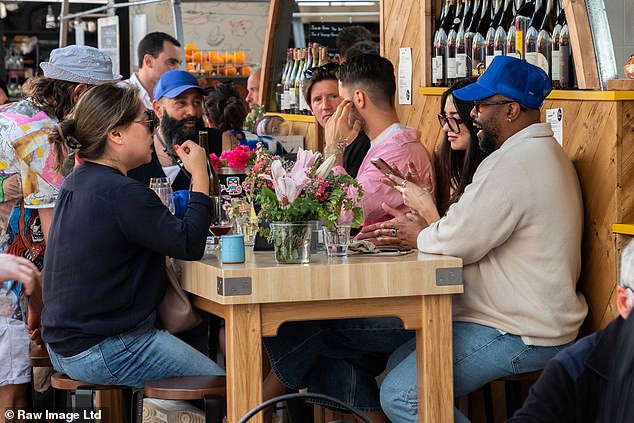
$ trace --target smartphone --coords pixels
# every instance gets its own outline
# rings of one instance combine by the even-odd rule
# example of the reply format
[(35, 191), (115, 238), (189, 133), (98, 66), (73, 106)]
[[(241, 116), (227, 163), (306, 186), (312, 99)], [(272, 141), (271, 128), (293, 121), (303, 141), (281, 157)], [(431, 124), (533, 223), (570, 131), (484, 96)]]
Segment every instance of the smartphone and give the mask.
[(395, 173), (394, 169), (383, 159), (381, 158), (374, 158), (370, 160), (373, 165), (386, 176), (389, 174), (394, 175)]

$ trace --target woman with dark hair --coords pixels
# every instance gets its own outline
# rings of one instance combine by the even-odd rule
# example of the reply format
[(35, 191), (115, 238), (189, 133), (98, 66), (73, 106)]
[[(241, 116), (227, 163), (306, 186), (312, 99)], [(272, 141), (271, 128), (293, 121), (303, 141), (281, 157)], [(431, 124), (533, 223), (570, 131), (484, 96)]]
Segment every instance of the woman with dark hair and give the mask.
[[(219, 155), (218, 150), (222, 151), (231, 150), (240, 144), (246, 144), (246, 138), (244, 133), (241, 128), (248, 112), (245, 102), (230, 82), (225, 82), (210, 88), (204, 102), (206, 113), (210, 122), (217, 131), (210, 132), (211, 139), (212, 151)], [(217, 146), (221, 146), (220, 150)]]
[(165, 294), (168, 282), (165, 266), (165, 255), (189, 261), (202, 258), (212, 213), (205, 153), (202, 147), (189, 140), (174, 146), (174, 150), (192, 177), (191, 195), (183, 219), (174, 216), (151, 189), (126, 175), (128, 171), (150, 161), (155, 120), (151, 111), (146, 110), (135, 88), (122, 88), (112, 85), (101, 85), (86, 92), (73, 109), (71, 115), (50, 133), (49, 138), (57, 157), (62, 157), (69, 148), (75, 149), (83, 162), (64, 180), (57, 199), (47, 247), (54, 253), (45, 255), (43, 294), (42, 336), (47, 345), (54, 368), (70, 377), (92, 383), (142, 388), (146, 381), (171, 377), (222, 374), (221, 368), (204, 355), (166, 331), (155, 328), (156, 309)]
[[(474, 105), (470, 102), (461, 101), (451, 94), (456, 90), (462, 88), (476, 81), (477, 77), (469, 77), (454, 84), (443, 93), (441, 101), (441, 110), (438, 115), (439, 121), (445, 136), (434, 158), (436, 173), (436, 199), (431, 193), (428, 178), (432, 175), (422, 175), (410, 162), (406, 175), (389, 172), (383, 182), (402, 192), (405, 205), (411, 209), (428, 224), (439, 220), (447, 211), (451, 205), (458, 201), (467, 186), (471, 183), (476, 169), (488, 154), (480, 150), (477, 134), (478, 130), (474, 126), (470, 113)], [(380, 244), (400, 244), (416, 248), (415, 235), (413, 239), (407, 231), (398, 231), (398, 234), (393, 236), (377, 235), (377, 230), (382, 228), (381, 224), (373, 224), (363, 228), (357, 239), (367, 239)], [(389, 222), (382, 224), (389, 227)]]
[(466, 186), (471, 183), (476, 169), (480, 163), (487, 155), (480, 149), (477, 140), (477, 130), (474, 126), (470, 113), (474, 103), (459, 100), (452, 95), (453, 91), (464, 87), (476, 81), (477, 77), (469, 77), (455, 83), (444, 92), (441, 99), (441, 111), (438, 116), (442, 128), (445, 133), (444, 138), (434, 158), (435, 163), (437, 186), (437, 202), (439, 215), (444, 215), (451, 204), (455, 203), (460, 198)]

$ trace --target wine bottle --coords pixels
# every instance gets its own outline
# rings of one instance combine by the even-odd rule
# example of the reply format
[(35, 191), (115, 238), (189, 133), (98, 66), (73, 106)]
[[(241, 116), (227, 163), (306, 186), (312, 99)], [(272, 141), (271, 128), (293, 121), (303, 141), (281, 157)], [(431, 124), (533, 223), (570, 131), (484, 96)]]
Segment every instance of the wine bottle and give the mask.
[(520, 58), (519, 54), (516, 49), (517, 45), (516, 41), (517, 37), (516, 25), (516, 21), (518, 14), (518, 10), (523, 4), (523, 0), (512, 0), (513, 4), (513, 16), (510, 27), (508, 27), (506, 45), (506, 55), (513, 57)]
[(446, 0), (443, 6), (443, 9), (434, 38), (434, 55), (432, 59), (432, 84), (436, 86), (446, 86), (447, 82), (447, 32), (449, 29), (449, 24), (446, 22), (452, 23), (455, 15), (455, 0), (453, 0), (453, 6), (452, 4), (452, 0)]
[(570, 37), (567, 22), (564, 21), (559, 38), (559, 66), (560, 88), (567, 89), (572, 87), (571, 68), (571, 54)]
[(551, 76), (553, 89), (560, 89), (560, 71), (559, 67), (560, 57), (559, 45), (561, 30), (565, 15), (563, 7), (561, 0), (558, 0), (559, 10), (557, 20), (553, 29), (552, 36), (551, 65)]
[(467, 77), (467, 53), (465, 36), (468, 29), (467, 25), (471, 20), (473, 10), (472, 8), (473, 4), (471, 0), (466, 0), (463, 9), (463, 18), (457, 34), (456, 47), (456, 81)]
[(456, 81), (456, 63), (457, 41), (457, 35), (462, 21), (461, 19), (463, 7), (463, 3), (462, 0), (458, 0), (456, 4), (456, 9), (455, 16), (447, 36), (447, 85), (450, 86)]
[(497, 28), (498, 28), (503, 17), (504, 9), (504, 0), (494, 0), (491, 5), (492, 20), (486, 33), (485, 40), (485, 68), (488, 68), (493, 59), (495, 55), (495, 37)]
[(504, 9), (501, 20), (497, 24), (494, 40), (494, 56), (507, 54), (506, 44), (507, 40), (507, 29), (510, 29), (515, 13), (515, 0), (504, 0)]
[(536, 65), (543, 69), (552, 78), (552, 32), (554, 29), (556, 18), (556, 9), (554, 0), (547, 0), (546, 13), (537, 37), (536, 44)]
[(208, 140), (208, 131), (198, 131), (198, 145), (204, 148), (206, 155), (208, 171), (209, 178), (210, 182), (209, 187), (209, 192), (210, 196), (216, 196), (220, 195), (220, 182), (214, 167), (211, 162), (210, 153), (210, 148)]
[(286, 61), (282, 75), (281, 82), (280, 109), (281, 113), (286, 113), (288, 109), (288, 105), (287, 90), (286, 82), (291, 68), (292, 62), (292, 50), (290, 47), (287, 51), (287, 57)]
[(484, 0), (473, 0), (473, 10), (471, 20), (468, 27), (465, 31), (465, 50), (467, 54), (466, 69), (466, 76), (472, 75), (473, 65), (473, 59), (472, 50), (473, 40), (477, 31), (482, 14)]
[(299, 103), (299, 114), (307, 114), (309, 111), (308, 104), (305, 99), (303, 94), (304, 88), (304, 80), (305, 82), (304, 73), (308, 68), (312, 67), (311, 63), (311, 59), (310, 48), (303, 49), (304, 64), (298, 77), (299, 79), (298, 85)]
[[(481, 16), (472, 41), (472, 50), (471, 54), (472, 60), (472, 75), (477, 76), (481, 75), (486, 68), (486, 43), (485, 34), (488, 34), (488, 31), (492, 24), (492, 7), (490, 4), (489, 0), (482, 0)], [(490, 33), (495, 33), (492, 29)]]
[(295, 75), (294, 81), (295, 97), (295, 101), (293, 106), (292, 113), (297, 114), (301, 114), (300, 108), (301, 100), (300, 100), (302, 96), (300, 90), (301, 81), (303, 78), (303, 74), (305, 63), (305, 57), (306, 49), (300, 48), (298, 51), (298, 57), (299, 63), (297, 71)]
[(537, 38), (542, 25), (546, 16), (546, 10), (547, 4), (546, 0), (536, 0), (534, 13), (525, 34), (524, 51), (524, 56), (528, 62), (536, 66), (538, 61), (537, 50)]
[(525, 36), (532, 17), (535, 11), (535, 0), (524, 0), (523, 5), (518, 10), (515, 20), (515, 26), (516, 30), (515, 39), (515, 48), (517, 55), (521, 58), (525, 58)]

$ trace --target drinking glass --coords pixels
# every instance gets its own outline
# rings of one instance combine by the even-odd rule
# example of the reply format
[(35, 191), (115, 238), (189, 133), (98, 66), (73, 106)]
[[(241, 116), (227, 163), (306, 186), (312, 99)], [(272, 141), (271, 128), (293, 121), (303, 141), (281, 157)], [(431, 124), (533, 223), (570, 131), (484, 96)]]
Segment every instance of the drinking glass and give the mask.
[(155, 192), (162, 202), (169, 210), (173, 215), (175, 212), (174, 195), (170, 184), (168, 178), (151, 178), (150, 183), (150, 188)]
[(212, 206), (212, 218), (210, 228), (211, 233), (215, 236), (218, 237), (229, 233), (233, 225), (233, 223), (229, 217), (227, 209), (225, 206), (229, 204), (222, 196), (211, 196)]
[(256, 235), (259, 227), (257, 217), (254, 217), (247, 215), (236, 217), (236, 225), (237, 233), (244, 235), (244, 246), (254, 246), (255, 242)]
[(343, 257), (347, 256), (348, 248), (350, 240), (350, 225), (339, 225), (334, 229), (329, 229), (323, 226), (324, 242), (327, 254), (330, 257)]

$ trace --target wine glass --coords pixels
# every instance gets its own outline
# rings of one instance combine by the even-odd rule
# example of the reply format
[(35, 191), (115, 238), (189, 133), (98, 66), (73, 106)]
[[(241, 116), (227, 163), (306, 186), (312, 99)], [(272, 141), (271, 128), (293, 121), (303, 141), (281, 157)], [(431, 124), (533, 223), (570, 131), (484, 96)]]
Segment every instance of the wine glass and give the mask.
[(151, 178), (150, 183), (150, 187), (157, 195), (161, 200), (161, 201), (169, 210), (173, 215), (175, 212), (174, 195), (170, 184), (168, 178)]
[(212, 234), (217, 237), (227, 234), (231, 230), (233, 223), (229, 216), (227, 206), (231, 203), (222, 196), (211, 196), (212, 206), (212, 218), (210, 228)]

